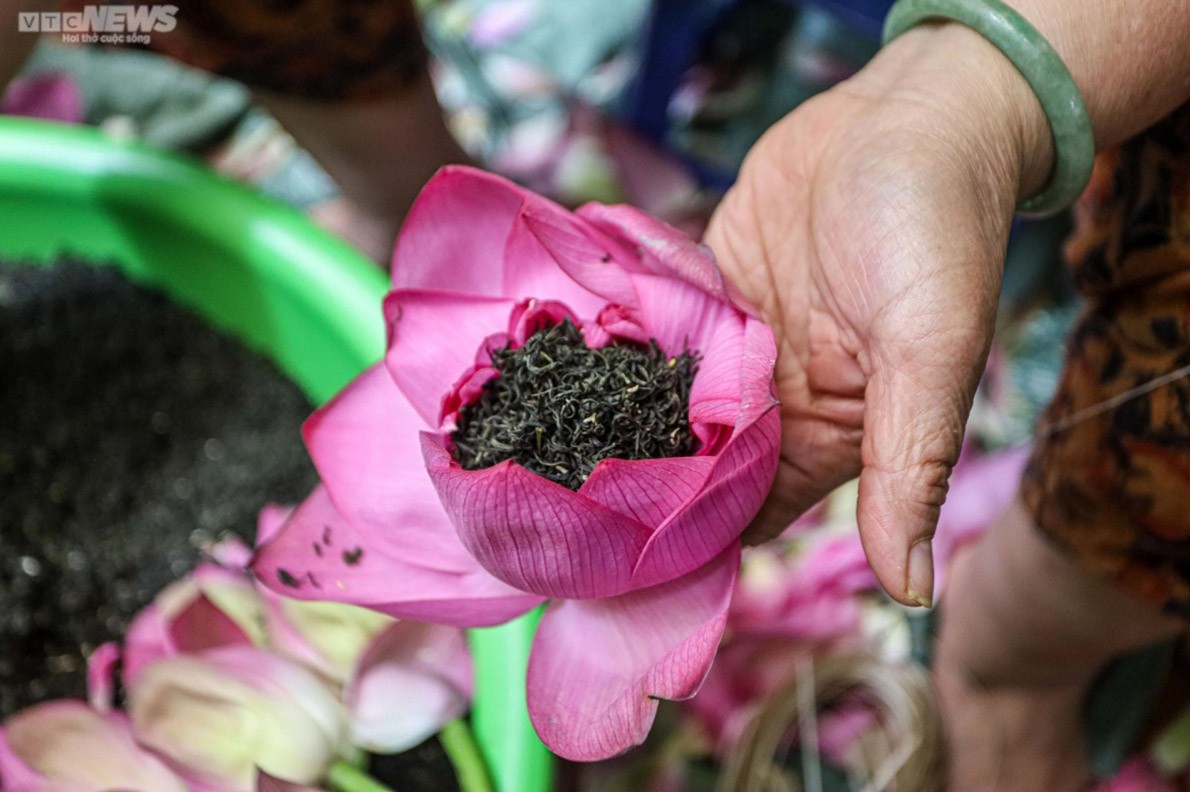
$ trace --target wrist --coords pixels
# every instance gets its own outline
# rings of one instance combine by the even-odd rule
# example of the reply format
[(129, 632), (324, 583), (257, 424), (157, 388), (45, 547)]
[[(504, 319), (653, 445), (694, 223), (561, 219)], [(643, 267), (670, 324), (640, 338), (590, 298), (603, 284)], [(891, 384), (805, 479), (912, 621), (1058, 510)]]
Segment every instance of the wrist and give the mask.
[(852, 87), (886, 102), (898, 103), (912, 115), (922, 134), (952, 145), (1002, 196), (1014, 203), (1037, 192), (1047, 183), (1053, 164), (1053, 143), (1048, 121), (1028, 82), (996, 47), (968, 27), (952, 22), (941, 22), (915, 27), (886, 46), (869, 65), (854, 78)]

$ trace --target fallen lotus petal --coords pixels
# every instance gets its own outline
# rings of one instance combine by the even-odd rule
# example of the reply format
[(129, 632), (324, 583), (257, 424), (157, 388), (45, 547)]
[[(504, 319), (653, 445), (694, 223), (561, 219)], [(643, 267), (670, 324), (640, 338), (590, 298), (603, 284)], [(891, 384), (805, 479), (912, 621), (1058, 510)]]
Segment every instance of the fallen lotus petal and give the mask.
[(64, 700), (43, 704), (15, 714), (0, 731), (0, 787), (7, 792), (105, 792), (109, 790), (151, 790), (155, 792), (187, 792), (188, 788), (162, 761), (138, 745), (131, 735), (126, 718), (116, 713), (100, 714), (81, 702)]
[[(776, 352), (773, 333), (726, 282), (707, 249), (633, 208), (590, 205), (573, 214), (500, 178), (466, 168), (445, 168), (427, 186), (409, 213), (393, 262), (393, 289), (385, 304), (390, 343), (384, 366), (371, 368), (310, 419), (303, 433), (324, 484), (259, 551), (253, 567), (264, 584), (289, 597), (346, 601), (393, 615), (465, 626), (500, 623), (552, 598), (530, 661), (529, 694), (534, 723), (552, 749), (570, 758), (595, 759), (622, 751), (645, 739), (657, 699), (693, 696), (710, 664), (722, 629), (742, 531), (758, 510), (775, 476), (780, 432), (772, 384)], [(564, 658), (604, 653), (603, 690), (571, 691)], [(490, 430), (548, 417), (549, 429), (510, 430), (518, 455), (494, 459), (510, 443), (489, 441), (477, 422), (491, 418)], [(571, 395), (566, 400), (528, 386), (520, 399), (510, 389), (546, 364)], [(566, 360), (583, 360), (602, 373), (576, 386), (546, 349)], [(612, 643), (605, 647), (573, 627), (584, 624)], [(555, 434), (581, 438), (579, 443), (549, 440)]]
[(250, 647), (229, 647), (194, 656), (182, 655), (158, 660), (142, 669), (127, 693), (134, 734), (140, 742), (171, 761), (194, 782), (223, 790), (253, 792), (260, 770), (287, 781), (312, 785), (320, 780), (341, 749), (345, 734), (344, 714), (335, 693), (312, 672), (281, 657)]
[(415, 747), (438, 731), (449, 722), (463, 715), (469, 707), (471, 692), (471, 665), (464, 634), (457, 628), (407, 621), (395, 622), (373, 641), (361, 658), (355, 676), (344, 693), (351, 723), (351, 741), (353, 745), (375, 753), (395, 753)]

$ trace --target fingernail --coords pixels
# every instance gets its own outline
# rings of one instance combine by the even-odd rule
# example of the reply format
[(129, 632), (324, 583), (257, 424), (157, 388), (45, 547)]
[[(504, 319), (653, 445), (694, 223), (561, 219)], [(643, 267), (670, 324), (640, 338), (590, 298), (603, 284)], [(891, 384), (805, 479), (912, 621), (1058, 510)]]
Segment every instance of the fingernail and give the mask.
[(907, 597), (923, 607), (932, 607), (934, 576), (932, 553), (932, 544), (929, 538), (918, 542), (911, 546), (908, 557), (908, 564)]

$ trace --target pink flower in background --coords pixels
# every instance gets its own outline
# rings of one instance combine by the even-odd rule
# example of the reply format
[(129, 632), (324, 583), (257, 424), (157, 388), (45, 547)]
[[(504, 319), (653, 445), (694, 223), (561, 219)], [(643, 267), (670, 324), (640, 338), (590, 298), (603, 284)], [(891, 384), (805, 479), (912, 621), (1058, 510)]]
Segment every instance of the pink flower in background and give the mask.
[(954, 557), (965, 546), (979, 539), (988, 528), (1009, 506), (1019, 486), (1021, 476), (1030, 453), (1028, 447), (1018, 448), (984, 454), (969, 444), (964, 449), (951, 475), (948, 496), (942, 508), (933, 544), (935, 563), (935, 591), (938, 596), (944, 591), (946, 578)]
[(238, 646), (161, 659), (144, 667), (128, 690), (128, 710), (136, 740), (166, 758), (195, 787), (223, 792), (253, 792), (258, 781), (258, 769), (286, 781), (310, 784), (320, 781), (332, 762), (346, 750), (346, 717), (335, 690), (311, 671), (281, 657), (253, 647)]
[[(287, 659), (317, 674), (344, 704), (352, 743), (378, 753), (394, 753), (412, 748), (467, 711), (471, 695), (471, 665), (463, 632), (457, 628), (399, 620), (361, 607), (331, 602), (311, 602), (289, 599), (255, 584), (246, 572), (204, 563), (187, 577), (168, 586), (132, 621), (123, 649), (108, 643), (93, 653), (89, 663), (89, 685), (93, 705), (102, 710), (110, 709), (117, 661), (122, 660), (122, 680), (128, 689), (136, 688), (144, 671), (162, 660), (182, 656), (201, 658), (206, 652), (232, 648), (254, 648), (266, 651), (244, 655), (264, 663)], [(261, 512), (258, 539), (266, 541), (284, 521), (291, 510), (270, 505)]]
[(1177, 792), (1179, 786), (1173, 781), (1158, 774), (1152, 766), (1142, 758), (1136, 758), (1129, 762), (1109, 781), (1097, 787), (1097, 792)]
[[(446, 168), (429, 183), (409, 214), (393, 260), (393, 290), (384, 304), (390, 338), (386, 360), (366, 372), (309, 420), (303, 432), (323, 483), (260, 550), (253, 567), (265, 585), (292, 597), (345, 601), (396, 616), (467, 626), (500, 624), (551, 598), (533, 646), (527, 679), (530, 716), (546, 744), (565, 758), (589, 760), (611, 756), (644, 740), (661, 698), (685, 698), (699, 689), (722, 632), (738, 567), (739, 535), (761, 505), (776, 470), (779, 428), (771, 384), (776, 348), (771, 330), (728, 287), (707, 250), (633, 208), (589, 205), (573, 214), (498, 177), (465, 168)], [(674, 366), (681, 355), (698, 355), (685, 404), (691, 446), (683, 455), (640, 459), (602, 458), (574, 489), (511, 460), (464, 470), (453, 435), (500, 376), (493, 353), (523, 349), (533, 338), (566, 327), (578, 328), (582, 349), (645, 348), (653, 341)]]
[[(136, 616), (126, 633), (122, 657), (122, 678), (125, 686), (132, 686), (144, 668), (163, 658), (234, 646), (264, 646), (266, 642), (264, 606), (255, 585), (246, 574), (211, 564), (202, 564), (188, 576), (164, 588), (151, 603)], [(92, 689), (100, 680), (92, 675)]]
[[(283, 654), (313, 668), (340, 685), (348, 713), (351, 744), (374, 753), (395, 753), (415, 747), (453, 720), (466, 714), (472, 695), (472, 669), (464, 632), (456, 628), (393, 618), (366, 608), (334, 602), (304, 601), (282, 596), (264, 587), (258, 587), (268, 615), (266, 622), (270, 644)], [(264, 544), (279, 531), (292, 510), (271, 506), (261, 511), (257, 541)]]
[(6, 792), (106, 792), (110, 790), (151, 790), (155, 792), (188, 792), (188, 786), (157, 757), (136, 743), (131, 733), (127, 718), (117, 713), (100, 714), (78, 701), (54, 701), (24, 710), (8, 720), (0, 734), (0, 787)]
[(376, 753), (391, 753), (412, 748), (439, 731), (445, 724), (466, 714), (471, 698), (471, 667), (465, 639), (460, 630), (401, 619), (395, 622), (372, 642), (360, 658), (358, 666), (344, 692), (344, 701), (351, 715), (351, 744)]
[(81, 91), (73, 78), (65, 74), (46, 73), (15, 79), (0, 97), (0, 114), (26, 117), (77, 124), (82, 123), (85, 115)]
[[(862, 642), (860, 594), (879, 591), (879, 585), (865, 557), (857, 532), (841, 536), (819, 539), (803, 553), (792, 556), (780, 542), (747, 550), (744, 557), (743, 571), (729, 612), (724, 644), (699, 696), (683, 705), (697, 720), (717, 750), (731, 750), (757, 705), (795, 674), (800, 664), (819, 653), (835, 651)], [(872, 719), (851, 711), (841, 719), (824, 721), (820, 736), (832, 751), (842, 750), (857, 723), (866, 727)]]
[[(393, 618), (364, 608), (332, 602), (311, 602), (284, 597), (265, 587), (253, 585), (254, 593), (262, 604), (263, 641), (277, 652), (300, 662), (340, 685), (351, 679), (365, 653), (378, 636), (397, 621)], [(278, 532), (293, 509), (268, 504), (259, 515), (257, 541), (262, 544)], [(463, 641), (462, 633), (457, 630), (443, 629), (459, 643)], [(468, 672), (463, 651), (463, 672)], [(393, 702), (387, 701), (383, 706), (391, 706)]]
[[(471, 666), (463, 631), (456, 628), (401, 620), (347, 604), (290, 600), (255, 585), (247, 571), (207, 563), (165, 589), (135, 619), (122, 646), (110, 642), (91, 652), (87, 669), (90, 706), (80, 701), (53, 702), (18, 713), (0, 731), (0, 788), (5, 792), (86, 792), (118, 789), (173, 792), (315, 792), (333, 761), (362, 750), (388, 754), (413, 748), (467, 711), (471, 690)], [(270, 506), (260, 516), (259, 537), (266, 540), (284, 521), (290, 510)], [(122, 670), (129, 714), (115, 711), (116, 674)], [(213, 554), (224, 559), (246, 558), (232, 543)]]

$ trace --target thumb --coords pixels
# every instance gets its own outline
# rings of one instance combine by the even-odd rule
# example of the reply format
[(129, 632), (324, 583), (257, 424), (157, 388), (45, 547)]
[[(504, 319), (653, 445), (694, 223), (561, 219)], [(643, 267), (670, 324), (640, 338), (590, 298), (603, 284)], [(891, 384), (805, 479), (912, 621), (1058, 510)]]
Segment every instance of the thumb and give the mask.
[[(932, 603), (934, 574), (931, 542), (947, 491), (949, 475), (961, 449), (964, 428), (986, 353), (977, 340), (956, 356), (954, 344), (936, 345), (919, 342), (909, 354), (884, 355), (874, 368), (865, 393), (865, 426), (861, 452), (862, 464), (857, 511), (859, 529), (869, 561), (886, 592), (903, 604), (928, 606)], [(933, 355), (935, 360), (922, 360), (922, 355)]]

